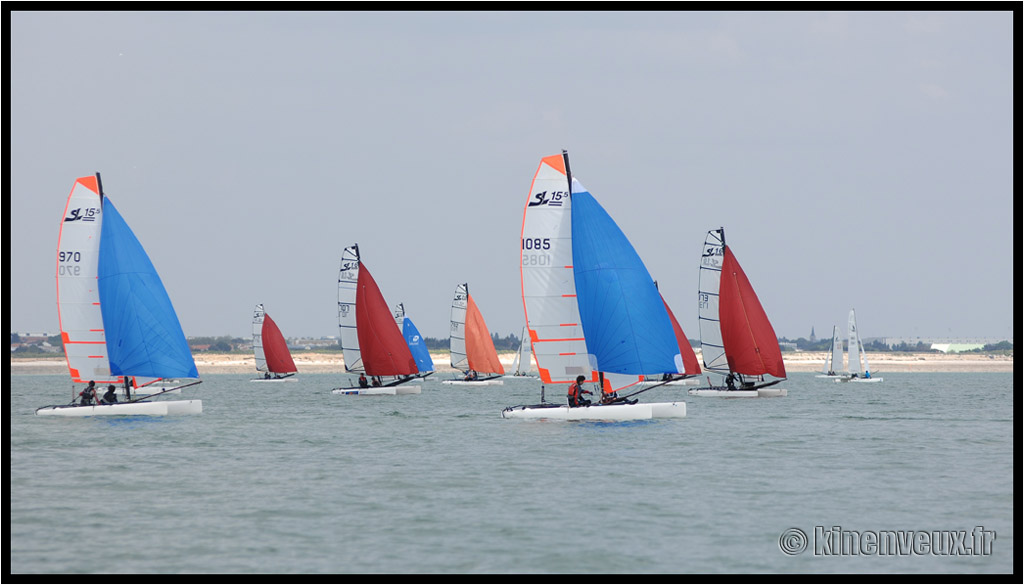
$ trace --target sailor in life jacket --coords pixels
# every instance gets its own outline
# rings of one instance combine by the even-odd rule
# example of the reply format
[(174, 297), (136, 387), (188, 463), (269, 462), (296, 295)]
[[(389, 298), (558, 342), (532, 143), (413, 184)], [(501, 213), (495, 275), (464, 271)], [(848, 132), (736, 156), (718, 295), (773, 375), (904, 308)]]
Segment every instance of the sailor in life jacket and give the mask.
[(583, 389), (582, 385), (586, 378), (582, 375), (578, 375), (574, 383), (570, 384), (567, 397), (569, 407), (576, 407), (589, 406), (592, 402), (582, 396), (585, 394), (593, 394), (590, 391)]
[(80, 405), (93, 405), (96, 399), (95, 381), (90, 381), (85, 389), (79, 393), (80, 399)]
[(358, 381), (359, 385), (361, 388), (365, 388), (369, 387), (369, 384), (366, 377), (364, 373), (360, 373), (359, 379)]

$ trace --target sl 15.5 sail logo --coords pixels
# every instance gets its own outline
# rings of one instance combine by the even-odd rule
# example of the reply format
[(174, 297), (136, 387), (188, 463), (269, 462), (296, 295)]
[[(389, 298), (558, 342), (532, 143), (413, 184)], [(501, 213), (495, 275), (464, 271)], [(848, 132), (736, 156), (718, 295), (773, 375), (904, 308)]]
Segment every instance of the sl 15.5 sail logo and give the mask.
[(562, 206), (565, 200), (570, 194), (566, 191), (553, 191), (549, 193), (547, 190), (534, 195), (533, 200), (528, 203), (528, 207), (532, 207), (544, 205), (553, 206)]
[(89, 208), (77, 208), (70, 211), (69, 216), (64, 219), (65, 222), (80, 221), (95, 221), (98, 217), (100, 213), (100, 209), (91, 207)]

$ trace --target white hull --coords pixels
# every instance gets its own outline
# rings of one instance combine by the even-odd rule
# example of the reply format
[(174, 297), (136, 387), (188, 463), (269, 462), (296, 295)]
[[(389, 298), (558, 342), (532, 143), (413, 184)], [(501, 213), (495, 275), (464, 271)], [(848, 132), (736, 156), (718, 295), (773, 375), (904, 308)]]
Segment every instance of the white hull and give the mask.
[(836, 379), (843, 378), (844, 376), (837, 374), (830, 375), (826, 374), (820, 374), (815, 376), (817, 377), (815, 378)]
[(400, 386), (389, 387), (351, 388), (337, 388), (332, 390), (332, 393), (346, 395), (394, 395), (417, 394), (421, 394), (421, 386), (417, 385), (411, 385), (409, 386), (404, 385)]
[(701, 389), (690, 389), (687, 394), (694, 396), (713, 397), (747, 398), (787, 397), (787, 389), (765, 388), (766, 389), (744, 390)]
[(701, 383), (701, 379), (697, 377), (693, 377), (691, 378), (686, 378), (678, 380), (674, 380), (669, 382), (660, 382), (651, 380), (645, 381), (645, 386), (697, 386)]
[(478, 380), (474, 381), (456, 380), (442, 380), (442, 384), (457, 385), (479, 386), (494, 385), (502, 385), (504, 384), (503, 380), (497, 379), (491, 380)]
[(250, 382), (295, 382), (298, 380), (293, 377), (288, 377), (286, 378), (276, 378), (264, 379), (266, 378), (251, 379)]
[(60, 406), (44, 407), (36, 411), (36, 415), (49, 416), (81, 417), (90, 416), (114, 416), (118, 415), (139, 416), (153, 416), (198, 414), (202, 412), (202, 400), (186, 400), (184, 401), (160, 401), (84, 406)]
[(603, 405), (596, 405), (572, 408), (565, 406), (537, 406), (509, 407), (502, 411), (502, 418), (542, 420), (643, 420), (655, 418), (682, 418), (686, 416), (686, 402), (672, 402), (670, 403), (650, 403)]
[(845, 377), (834, 380), (837, 383), (845, 383), (849, 382), (858, 383), (869, 383), (882, 382), (884, 378), (878, 378), (874, 377), (870, 378), (852, 378)]

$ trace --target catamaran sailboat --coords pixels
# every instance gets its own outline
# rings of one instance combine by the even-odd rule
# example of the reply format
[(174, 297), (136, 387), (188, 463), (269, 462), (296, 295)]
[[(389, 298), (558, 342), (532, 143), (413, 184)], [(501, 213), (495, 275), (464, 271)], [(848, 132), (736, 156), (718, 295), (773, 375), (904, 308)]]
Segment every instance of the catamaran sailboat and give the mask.
[[(698, 301), (702, 354), (705, 369), (725, 376), (725, 385), (713, 386), (708, 378), (708, 387), (688, 390), (690, 395), (699, 396), (748, 397), (766, 397), (787, 396), (787, 390), (770, 387), (787, 378), (777, 337), (748, 279), (725, 241), (724, 228), (708, 231), (704, 246), (700, 268)], [(774, 375), (778, 379), (765, 381), (764, 374)]]
[(338, 297), (339, 329), (346, 372), (360, 374), (360, 382), (353, 385), (332, 389), (334, 394), (377, 395), (416, 394), (421, 392), (420, 385), (408, 383), (422, 377), (414, 358), (374, 279), (360, 258), (358, 245), (354, 244), (343, 251), (338, 281)]
[(854, 309), (850, 309), (848, 321), (848, 363), (846, 375), (839, 377), (834, 381), (841, 382), (876, 383), (881, 382), (883, 378), (873, 376), (870, 371), (865, 350), (857, 328), (855, 313)]
[(253, 322), (253, 344), (255, 363), (257, 371), (263, 373), (262, 377), (250, 380), (252, 382), (293, 382), (297, 379), (293, 377), (297, 370), (284, 337), (277, 325), (265, 311), (263, 304), (257, 304), (254, 311)]
[[(202, 400), (152, 400), (156, 396), (200, 383), (195, 363), (174, 309), (160, 278), (141, 244), (113, 204), (103, 193), (100, 174), (77, 178), (68, 199), (62, 220), (58, 244), (56, 283), (58, 311), (62, 339), (72, 384), (72, 403), (40, 407), (35, 414), (74, 417), (104, 415), (149, 415), (154, 416), (202, 413)], [(94, 383), (97, 394), (90, 404), (76, 403), (76, 384), (85, 384)], [(100, 404), (100, 394), (110, 385), (127, 387), (129, 395), (121, 394), (117, 402)], [(179, 383), (166, 388), (172, 380)]]
[(826, 356), (824, 364), (820, 374), (815, 377), (833, 379), (844, 377), (842, 373), (837, 373), (837, 370), (841, 372), (843, 364), (843, 345), (840, 337), (838, 328), (834, 325), (832, 340), (829, 352)]
[(684, 372), (679, 346), (663, 302), (646, 267), (616, 223), (571, 173), (567, 152), (543, 158), (534, 177), (524, 211), (521, 238), (521, 282), (527, 326), (542, 383), (555, 386), (564, 401), (565, 388), (579, 376), (596, 385), (596, 397), (606, 394), (617, 399), (614, 403), (571, 407), (562, 402), (547, 402), (542, 384), (540, 404), (512, 406), (501, 411), (504, 418), (583, 420), (624, 420), (686, 417), (686, 402), (642, 403), (612, 394), (619, 390), (639, 386), (645, 377)]
[(451, 309), (450, 343), (451, 367), (462, 372), (461, 380), (443, 380), (442, 384), (463, 385), (503, 385), (501, 378), (505, 372), (500, 362), (490, 334), (480, 311), (473, 298), (468, 291), (468, 283), (461, 283), (456, 288)]
[(529, 333), (526, 327), (524, 327), (520, 339), (520, 343), (512, 364), (512, 373), (504, 375), (507, 378), (532, 378), (537, 379), (536, 370), (533, 366), (532, 359), (532, 344), (529, 337)]

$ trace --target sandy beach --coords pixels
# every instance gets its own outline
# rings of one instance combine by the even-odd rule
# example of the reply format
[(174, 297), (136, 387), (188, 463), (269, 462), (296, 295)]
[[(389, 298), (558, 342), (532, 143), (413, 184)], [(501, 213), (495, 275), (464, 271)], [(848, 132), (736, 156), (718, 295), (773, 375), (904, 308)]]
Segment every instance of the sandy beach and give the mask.
[[(874, 373), (881, 374), (888, 372), (1012, 372), (1014, 368), (1013, 356), (979, 354), (891, 353), (873, 353), (869, 353), (869, 362)], [(233, 374), (256, 373), (253, 355), (234, 354), (195, 353), (194, 358), (200, 374)], [(298, 352), (292, 355), (299, 373), (344, 373), (344, 363), (341, 353)], [(28, 358), (11, 357), (10, 362), (11, 374), (61, 374), (67, 372), (66, 360), (62, 356), (49, 358), (36, 357)], [(816, 352), (785, 352), (783, 358), (788, 372), (818, 372), (822, 366), (825, 357)], [(445, 352), (431, 353), (438, 372), (451, 372), (449, 353)], [(514, 352), (500, 353), (500, 358), (507, 371), (512, 367)]]

